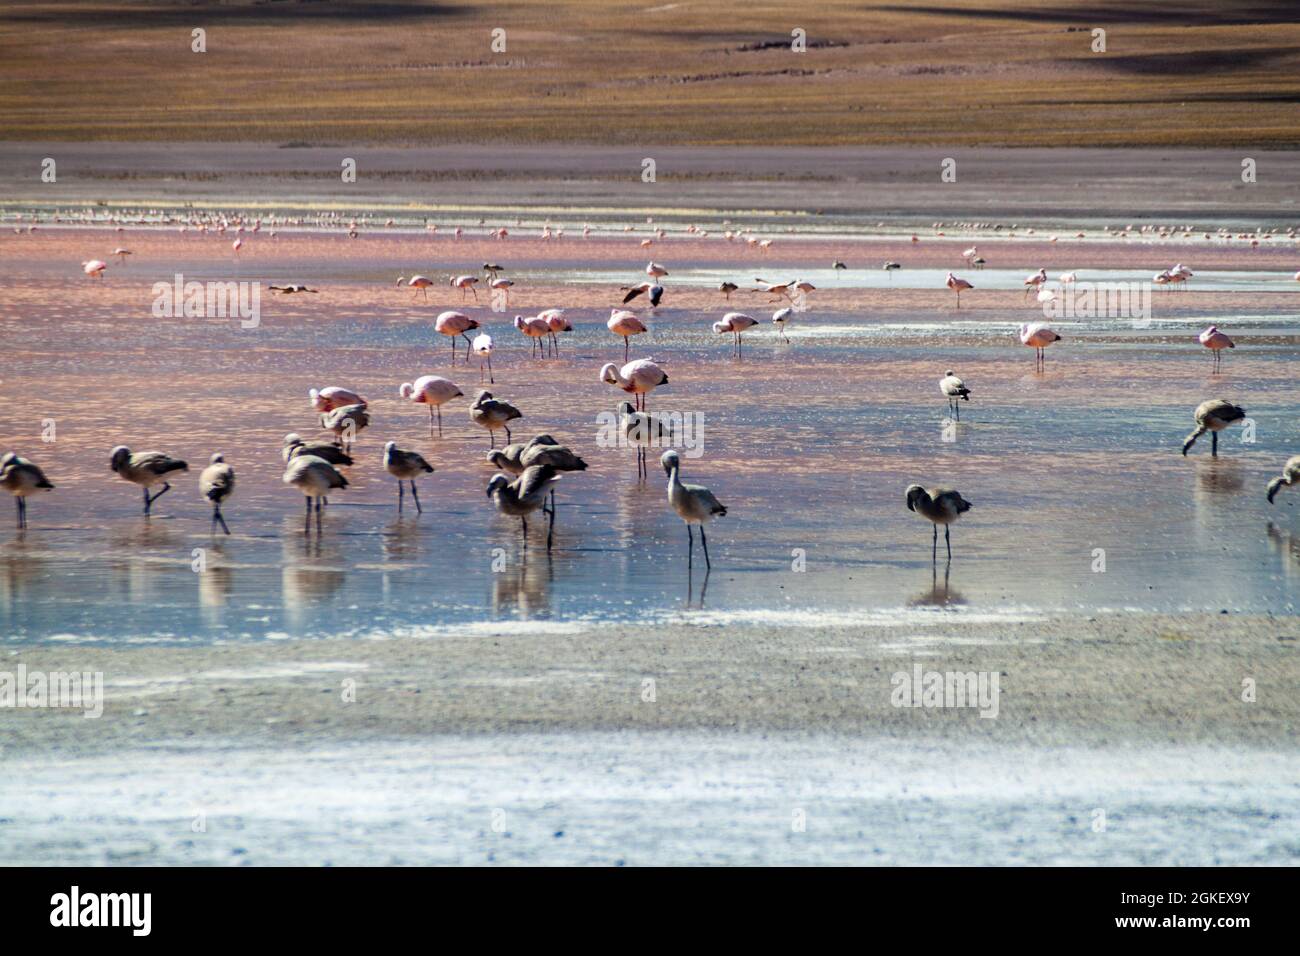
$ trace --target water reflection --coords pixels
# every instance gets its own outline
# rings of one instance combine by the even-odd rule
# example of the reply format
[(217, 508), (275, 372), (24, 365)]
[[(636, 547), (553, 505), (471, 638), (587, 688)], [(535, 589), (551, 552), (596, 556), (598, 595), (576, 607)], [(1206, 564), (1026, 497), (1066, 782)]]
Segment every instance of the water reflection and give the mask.
[(930, 587), (914, 596), (908, 602), (908, 607), (931, 606), (942, 607), (963, 605), (967, 603), (961, 593), (951, 588), (950, 584), (951, 560), (945, 560), (942, 582), (939, 581), (937, 563), (932, 564), (932, 573)]

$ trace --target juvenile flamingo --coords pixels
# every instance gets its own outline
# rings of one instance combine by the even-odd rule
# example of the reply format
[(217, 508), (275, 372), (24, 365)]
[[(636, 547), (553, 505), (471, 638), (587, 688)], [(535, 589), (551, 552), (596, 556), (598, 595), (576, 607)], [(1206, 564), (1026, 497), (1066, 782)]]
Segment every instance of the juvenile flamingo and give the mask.
[(944, 525), (948, 560), (952, 557), (950, 541), (950, 525), (973, 506), (956, 491), (942, 488), (927, 489), (915, 484), (908, 487), (906, 491), (906, 501), (908, 509), (920, 515), (932, 523), (934, 532), (932, 543), (932, 561), (937, 562), (937, 529), (940, 524)]
[(607, 328), (613, 333), (624, 337), (625, 345), (625, 363), (628, 359), (630, 348), (630, 336), (646, 333), (648, 331), (645, 325), (630, 311), (613, 309), (607, 323)]
[(306, 510), (306, 523), (304, 533), (309, 533), (311, 526), (312, 500), (315, 499), (315, 509), (317, 533), (321, 532), (321, 502), (334, 488), (343, 489), (349, 486), (348, 479), (324, 459), (311, 455), (300, 455), (290, 460), (282, 477), (283, 483), (298, 488), (304, 495)]
[(508, 421), (523, 417), (521, 412), (510, 403), (494, 399), (491, 393), (481, 389), (469, 412), (470, 418), (476, 424), (488, 430), (490, 435), (490, 447), (495, 448), (495, 430), (505, 429), (507, 444), (512, 440)]
[(1200, 436), (1209, 430), (1212, 440), (1212, 456), (1217, 456), (1217, 433), (1232, 424), (1245, 419), (1245, 409), (1222, 399), (1212, 399), (1200, 404), (1193, 413), (1197, 427), (1185, 440), (1182, 450), (1184, 456)]
[(956, 420), (960, 421), (960, 400), (969, 401), (970, 390), (961, 379), (956, 376), (952, 370), (947, 370), (939, 384), (941, 392), (948, 400), (950, 415), (955, 415)]
[(945, 283), (948, 288), (956, 293), (957, 299), (957, 309), (960, 309), (960, 295), (962, 291), (973, 289), (973, 285), (968, 281), (955, 276), (953, 272), (948, 272)]
[(1040, 323), (1022, 324), (1019, 330), (1019, 337), (1022, 344), (1027, 347), (1034, 347), (1036, 351), (1036, 371), (1045, 365), (1044, 351), (1046, 347), (1062, 338), (1044, 323)]
[(738, 358), (742, 357), (741, 335), (746, 330), (758, 324), (757, 320), (743, 313), (733, 312), (725, 315), (722, 320), (712, 324), (713, 331), (719, 334), (733, 334), (733, 355)]
[(199, 482), (200, 491), (206, 499), (213, 504), (213, 512), (210, 533), (214, 534), (218, 523), (228, 537), (230, 533), (221, 511), (221, 505), (233, 492), (235, 484), (235, 473), (233, 467), (225, 463), (222, 455), (218, 453), (213, 455), (208, 466), (201, 472)]
[(385, 469), (398, 480), (399, 496), (399, 515), (402, 511), (404, 502), (404, 481), (409, 482), (412, 495), (418, 514), (422, 513), (415, 481), (421, 474), (433, 473), (435, 469), (417, 452), (398, 449), (395, 441), (390, 441), (385, 444), (383, 460)]
[(399, 388), (399, 395), (413, 403), (422, 403), (428, 405), (429, 419), (429, 433), (433, 435), (435, 409), (439, 436), (442, 436), (441, 405), (457, 397), (461, 397), (463, 393), (454, 383), (442, 377), (431, 375), (418, 377), (414, 382), (402, 383)]
[[(149, 516), (152, 503), (171, 488), (165, 477), (174, 471), (189, 471), (186, 461), (172, 458), (160, 452), (147, 451), (133, 454), (127, 446), (117, 446), (111, 450), (110, 468), (124, 479), (143, 488), (144, 514)], [(163, 485), (161, 490), (151, 496), (148, 489), (159, 484)]]
[(1212, 325), (1199, 335), (1198, 340), (1201, 344), (1212, 351), (1213, 359), (1213, 371), (1220, 369), (1222, 350), (1235, 348), (1234, 342), (1224, 333), (1219, 330), (1216, 325)]
[(490, 383), (494, 383), (491, 367), (491, 357), (493, 349), (493, 339), (489, 334), (481, 333), (472, 340), (472, 350), (480, 359), (480, 383), (482, 383), (484, 364), (486, 366)]
[(725, 517), (728, 509), (719, 502), (710, 490), (702, 486), (683, 483), (680, 479), (680, 458), (675, 450), (667, 450), (661, 457), (661, 464), (668, 476), (667, 496), (670, 505), (688, 527), (688, 568), (693, 567), (693, 536), (692, 525), (699, 525), (706, 564), (706, 568), (711, 570), (711, 565), (704, 525), (716, 517)]
[(462, 336), (466, 341), (466, 364), (468, 364), (468, 356), (472, 344), (466, 332), (479, 327), (479, 323), (463, 313), (456, 311), (445, 311), (435, 318), (435, 332), (450, 337), (452, 349), (452, 365), (456, 363), (456, 348), (455, 337)]
[(52, 490), (54, 486), (49, 482), (40, 467), (13, 452), (7, 452), (0, 460), (0, 486), (14, 496), (17, 510), (17, 528), (23, 529), (27, 528), (27, 497), (35, 492)]
[(611, 362), (603, 366), (600, 375), (601, 381), (618, 387), (636, 397), (638, 408), (643, 411), (646, 405), (645, 396), (654, 389), (668, 382), (668, 377), (652, 359), (642, 359), (627, 363), (620, 369)]
[(547, 507), (546, 499), (559, 477), (555, 469), (544, 465), (536, 465), (525, 469), (523, 473), (513, 481), (499, 473), (493, 476), (487, 487), (487, 495), (500, 513), (520, 517), (523, 546), (527, 548), (527, 516), (539, 508), (549, 516), (547, 540), (547, 550), (551, 550), (555, 517), (554, 506)]
[(1288, 459), (1282, 470), (1282, 474), (1270, 481), (1267, 487), (1267, 501), (1272, 504), (1276, 494), (1283, 486), (1291, 486), (1300, 483), (1300, 455)]

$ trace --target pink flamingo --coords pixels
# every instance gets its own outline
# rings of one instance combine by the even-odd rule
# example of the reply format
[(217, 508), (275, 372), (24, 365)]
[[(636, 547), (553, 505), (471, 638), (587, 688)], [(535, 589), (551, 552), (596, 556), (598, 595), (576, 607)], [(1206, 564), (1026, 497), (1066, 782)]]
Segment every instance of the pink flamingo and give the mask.
[[(405, 280), (410, 288), (417, 290), (416, 294), (421, 294), (427, 302), (427, 289), (435, 284), (429, 279), (421, 275), (413, 275), (409, 280)], [(399, 277), (396, 284), (400, 287), (406, 277)]]
[(504, 298), (504, 305), (508, 307), (509, 301), (509, 290), (515, 283), (511, 280), (503, 278), (497, 278), (490, 281), (489, 285), (491, 290), (502, 293)]
[(1036, 349), (1036, 371), (1044, 366), (1045, 361), (1044, 352), (1046, 347), (1062, 338), (1044, 323), (1039, 322), (1030, 324), (1021, 324), (1019, 332), (1019, 337), (1022, 344)]
[(1038, 291), (1047, 280), (1045, 268), (1041, 268), (1037, 273), (1028, 277), (1024, 280), (1025, 292), (1025, 297), (1028, 298), (1030, 291)]
[(477, 292), (475, 286), (479, 279), (476, 275), (462, 275), (454, 277), (450, 280), (451, 287), (460, 289), (462, 292), (462, 301), (464, 301), (466, 291), (472, 293), (476, 302), (477, 300)]
[(741, 334), (746, 330), (758, 324), (757, 320), (748, 315), (738, 312), (732, 312), (726, 314), (721, 321), (712, 324), (713, 330), (719, 334), (731, 333), (733, 337), (733, 355), (738, 358), (742, 356)]
[(952, 272), (948, 272), (945, 285), (957, 294), (957, 308), (960, 309), (960, 295), (961, 291), (975, 288), (971, 283), (966, 280), (956, 277)]
[(625, 363), (628, 359), (630, 347), (630, 336), (646, 333), (648, 331), (646, 327), (631, 311), (612, 309), (611, 314), (607, 322), (607, 328), (613, 333), (624, 337), (625, 343)]
[(326, 413), (338, 408), (351, 405), (368, 405), (368, 401), (354, 391), (343, 387), (330, 386), (319, 390), (313, 388), (309, 390), (309, 396), (313, 409), (321, 413)]
[(464, 394), (455, 384), (444, 378), (432, 375), (418, 377), (413, 383), (403, 383), (399, 388), (399, 396), (414, 402), (429, 405), (430, 435), (432, 435), (436, 408), (436, 414), (439, 436), (442, 436), (441, 405), (456, 397), (460, 397)]
[(106, 262), (97, 259), (93, 259), (82, 263), (83, 272), (89, 277), (98, 278), (102, 280), (104, 272), (108, 266)]
[(466, 333), (471, 330), (479, 327), (479, 323), (463, 313), (455, 311), (445, 311), (438, 316), (435, 321), (435, 331), (450, 338), (452, 346), (452, 364), (455, 365), (456, 355), (455, 336), (464, 336), (467, 344), (466, 359), (467, 364), (471, 343)]
[(554, 354), (558, 356), (558, 341), (557, 334), (565, 332), (573, 331), (572, 323), (565, 317), (563, 309), (554, 308), (539, 312), (537, 318), (547, 322), (551, 342)]
[(237, 257), (238, 254), (243, 245), (243, 242), (242, 238), (238, 238), (232, 242), (232, 248)]
[(639, 410), (645, 410), (645, 396), (655, 388), (668, 382), (668, 377), (654, 361), (649, 359), (642, 359), (627, 363), (620, 369), (612, 363), (605, 364), (601, 370), (600, 377), (602, 382), (615, 385), (635, 396)]
[(1212, 325), (1200, 334), (1198, 339), (1201, 344), (1212, 351), (1213, 357), (1213, 369), (1217, 372), (1221, 363), (1221, 354), (1223, 349), (1231, 349), (1235, 347), (1234, 342), (1214, 325)]
[[(538, 339), (545, 339), (550, 333), (550, 328), (547, 321), (539, 317), (526, 318), (517, 314), (514, 319), (514, 326), (532, 340), (532, 347), (530, 351), (530, 356), (535, 354), (539, 345)], [(546, 355), (543, 342), (543, 357)]]
[(650, 261), (645, 268), (645, 272), (652, 280), (656, 280), (669, 275), (669, 271), (660, 264)]

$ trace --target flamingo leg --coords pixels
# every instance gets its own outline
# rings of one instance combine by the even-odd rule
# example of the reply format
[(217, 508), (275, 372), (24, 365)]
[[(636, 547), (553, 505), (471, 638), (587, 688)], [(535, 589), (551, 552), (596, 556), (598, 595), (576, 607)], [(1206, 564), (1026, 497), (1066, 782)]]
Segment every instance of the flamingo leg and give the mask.
[(439, 437), (442, 437), (442, 426), (441, 409), (440, 405), (436, 406), (437, 411), (437, 415), (438, 431)]
[(626, 336), (624, 336), (625, 342), (625, 354), (624, 359), (625, 363), (628, 361), (630, 349), (630, 339)]
[(703, 524), (701, 524), (701, 537), (706, 563), (706, 569), (711, 571), (711, 562), (708, 551), (707, 544), (707, 538)]
[(932, 552), (932, 564), (937, 562), (937, 523), (933, 527)]
[(1212, 447), (1212, 456), (1217, 456), (1217, 432), (1211, 431)]
[[(419, 501), (415, 480), (411, 480), (411, 491), (417, 510), (417, 514), (422, 514), (422, 508)], [(399, 486), (400, 488), (400, 481)]]
[(402, 482), (399, 478), (398, 486), (399, 492), (399, 516), (402, 512), (404, 503), (404, 487)]
[(687, 523), (688, 533), (688, 570), (693, 568), (693, 531), (689, 523)]
[(430, 405), (428, 409), (429, 419), (429, 434), (432, 435), (434, 430), (434, 416), (435, 418), (434, 406)]
[[(950, 527), (945, 524), (945, 541), (947, 549), (947, 555), (949, 562), (952, 556), (950, 542)], [(937, 525), (936, 530), (937, 532)]]
[(213, 524), (212, 530), (215, 532), (215, 526), (219, 523), (225, 534), (229, 536), (230, 532), (228, 527), (221, 512), (219, 503), (214, 503)]

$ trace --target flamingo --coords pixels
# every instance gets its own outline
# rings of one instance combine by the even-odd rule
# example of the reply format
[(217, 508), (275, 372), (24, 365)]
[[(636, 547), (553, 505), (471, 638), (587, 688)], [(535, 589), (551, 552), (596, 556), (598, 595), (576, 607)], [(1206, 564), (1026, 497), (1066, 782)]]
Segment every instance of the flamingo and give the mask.
[[(514, 326), (531, 339), (531, 347), (530, 356), (537, 353), (539, 345), (539, 340), (544, 339), (550, 334), (550, 328), (547, 321), (537, 317), (525, 318), (517, 314), (514, 319)], [(545, 356), (544, 343), (541, 343), (543, 359)]]
[(1291, 486), (1300, 483), (1300, 455), (1288, 459), (1282, 470), (1282, 474), (1269, 482), (1266, 495), (1268, 502), (1272, 504), (1277, 493), (1283, 486)]
[(933, 524), (932, 561), (937, 562), (937, 529), (940, 524), (944, 525), (948, 559), (952, 557), (950, 541), (950, 525), (973, 506), (954, 490), (941, 488), (925, 489), (919, 485), (913, 484), (906, 489), (906, 502), (909, 510), (919, 514)]
[(1219, 330), (1214, 324), (1198, 335), (1198, 342), (1212, 351), (1213, 359), (1213, 368), (1216, 372), (1220, 368), (1222, 350), (1235, 348), (1235, 344), (1227, 335)]
[(657, 280), (669, 275), (669, 271), (660, 264), (650, 261), (645, 268), (645, 274), (653, 280)]
[(414, 382), (402, 383), (399, 388), (399, 395), (413, 403), (422, 403), (428, 405), (429, 419), (429, 431), (432, 436), (436, 409), (438, 435), (442, 436), (441, 405), (457, 397), (461, 397), (463, 393), (454, 383), (442, 377), (431, 375), (418, 377)]
[(221, 505), (233, 492), (235, 484), (235, 473), (233, 467), (225, 463), (222, 455), (218, 453), (211, 456), (210, 463), (200, 474), (199, 485), (202, 495), (214, 505), (210, 533), (214, 534), (218, 523), (228, 537), (230, 532), (221, 512)]
[[(724, 298), (728, 301), (730, 300), (731, 293), (738, 290), (738, 285), (728, 281), (724, 281), (719, 285), (718, 290), (724, 294)], [(1297, 279), (1300, 280), (1300, 273), (1297, 274)]]
[(312, 506), (312, 499), (315, 498), (315, 507), (317, 534), (321, 532), (321, 502), (334, 488), (343, 489), (349, 487), (348, 479), (322, 458), (311, 455), (301, 455), (291, 459), (282, 477), (283, 483), (297, 488), (304, 494), (306, 509), (306, 520), (305, 533), (310, 533)]
[(733, 354), (738, 358), (742, 356), (741, 335), (744, 331), (758, 324), (757, 320), (743, 313), (737, 312), (726, 313), (721, 321), (713, 323), (712, 327), (715, 333), (722, 334), (731, 333), (733, 337)]
[(769, 294), (773, 297), (770, 301), (774, 302), (778, 301), (782, 298), (791, 299), (789, 292), (792, 283), (788, 282), (784, 283), (772, 283), (756, 276), (755, 281), (761, 284), (760, 287), (750, 290), (753, 292), (761, 292)]
[(969, 401), (970, 389), (965, 386), (963, 381), (955, 375), (952, 370), (947, 370), (939, 384), (941, 392), (948, 399), (950, 415), (955, 415), (956, 419), (960, 421), (960, 413), (959, 406), (961, 400)]
[(52, 490), (54, 486), (48, 480), (39, 466), (13, 452), (7, 452), (0, 460), (0, 486), (14, 496), (17, 510), (17, 528), (22, 529), (27, 528), (27, 497), (35, 492)]
[(612, 363), (608, 363), (601, 368), (600, 380), (608, 384), (616, 385), (636, 397), (639, 410), (645, 410), (645, 396), (655, 388), (668, 382), (668, 377), (652, 359), (641, 359), (627, 363), (620, 369)]
[(509, 304), (509, 289), (513, 287), (515, 283), (511, 280), (502, 278), (493, 278), (489, 284), (489, 288), (494, 292), (500, 292), (503, 297), (503, 303), (507, 308)]
[(491, 368), (491, 356), (493, 349), (493, 339), (489, 334), (481, 333), (472, 340), (472, 350), (480, 359), (480, 384), (482, 381), (484, 364), (486, 363), (490, 383), (494, 383)]
[(648, 331), (645, 325), (631, 311), (612, 309), (606, 327), (613, 333), (624, 337), (625, 343), (625, 363), (628, 359), (630, 346), (629, 340), (631, 336), (644, 333)]
[(490, 448), (495, 448), (495, 430), (505, 429), (507, 443), (511, 442), (511, 436), (508, 421), (523, 417), (521, 412), (510, 403), (494, 399), (491, 393), (481, 389), (469, 412), (472, 422), (490, 431)]
[(506, 270), (498, 264), (494, 264), (485, 262), (482, 268), (489, 276), (493, 280), (497, 279), (499, 273)]
[(449, 283), (451, 287), (460, 289), (462, 293), (462, 301), (464, 301), (466, 291), (472, 293), (476, 302), (477, 300), (477, 292), (475, 287), (479, 280), (478, 276), (472, 275), (462, 275), (451, 278)]
[(243, 241), (242, 238), (236, 238), (232, 243), (232, 249), (237, 257), (238, 254), (243, 245)]
[(93, 259), (82, 263), (83, 272), (89, 277), (102, 279), (104, 272), (108, 266), (106, 262), (97, 259)]
[(627, 293), (622, 301), (625, 305), (641, 295), (648, 294), (648, 298), (652, 308), (658, 307), (662, 298), (664, 288), (656, 282), (644, 282), (636, 286), (630, 287), (621, 287), (620, 291), (626, 291)]
[(537, 318), (546, 322), (548, 327), (550, 340), (554, 354), (558, 356), (558, 334), (572, 331), (573, 327), (571, 323), (565, 316), (563, 309), (553, 308), (539, 312)]
[[(152, 503), (171, 488), (165, 477), (174, 471), (189, 471), (186, 461), (172, 458), (160, 452), (147, 451), (133, 454), (127, 446), (117, 446), (111, 450), (110, 469), (127, 481), (140, 486), (144, 496), (144, 514), (149, 516)], [(159, 484), (163, 488), (151, 497), (148, 489)]]
[(1046, 347), (1062, 338), (1044, 323), (1021, 324), (1019, 331), (1019, 337), (1022, 344), (1036, 349), (1036, 370), (1042, 367), (1045, 363), (1044, 351)]
[[(417, 294), (422, 295), (427, 302), (427, 289), (433, 286), (433, 281), (421, 275), (412, 275), (407, 282), (408, 287), (417, 290), (413, 295)], [(400, 287), (405, 277), (399, 277), (396, 284)]]
[(523, 473), (512, 482), (504, 475), (499, 473), (493, 476), (487, 487), (487, 495), (500, 513), (520, 517), (523, 546), (527, 548), (527, 516), (540, 507), (544, 514), (549, 514), (547, 541), (547, 550), (551, 550), (555, 515), (553, 503), (549, 509), (546, 504), (546, 497), (559, 477), (555, 469), (545, 465), (536, 465), (525, 469)]
[(121, 263), (125, 264), (125, 257), (133, 254), (131, 250), (121, 247), (117, 247), (111, 253), (113, 256), (118, 258)]
[(702, 486), (683, 483), (680, 479), (680, 459), (676, 451), (670, 449), (661, 456), (661, 464), (668, 476), (667, 496), (670, 506), (686, 524), (688, 529), (688, 569), (693, 566), (693, 536), (692, 525), (699, 525), (707, 569), (711, 570), (711, 562), (708, 551), (704, 525), (716, 517), (725, 517), (728, 509), (719, 502), (710, 490)]
[(969, 281), (956, 277), (952, 272), (948, 272), (946, 279), (946, 287), (955, 292), (957, 297), (957, 308), (960, 309), (960, 292), (964, 290), (974, 289), (973, 285)]
[(456, 348), (455, 337), (460, 336), (465, 338), (467, 344), (466, 357), (467, 365), (469, 352), (472, 343), (466, 333), (479, 327), (479, 323), (463, 313), (456, 311), (445, 311), (437, 316), (435, 320), (435, 332), (450, 337), (452, 348), (452, 363), (454, 367), (456, 359)]
[(795, 313), (793, 307), (785, 307), (773, 313), (772, 317), (772, 321), (777, 327), (784, 340), (788, 344), (789, 340), (785, 332), (786, 324), (792, 321)]
[(1232, 424), (1244, 420), (1246, 413), (1243, 408), (1221, 399), (1212, 399), (1201, 403), (1194, 412), (1194, 417), (1197, 427), (1185, 440), (1182, 450), (1184, 456), (1200, 436), (1209, 430), (1212, 440), (1212, 456), (1217, 457), (1217, 433)]
[(1047, 277), (1045, 268), (1041, 268), (1037, 273), (1028, 277), (1024, 280), (1025, 292), (1025, 298), (1027, 298), (1031, 290), (1036, 291), (1040, 290), (1043, 283), (1047, 281)]
[(323, 429), (333, 432), (337, 441), (341, 441), (345, 450), (350, 452), (353, 436), (370, 424), (370, 417), (366, 404), (352, 404), (337, 407), (321, 416), (321, 425)]
[(398, 449), (395, 441), (389, 441), (385, 444), (383, 460), (385, 469), (398, 480), (399, 496), (399, 515), (402, 511), (404, 502), (404, 481), (409, 482), (412, 495), (418, 514), (422, 513), (415, 481), (420, 474), (433, 473), (435, 469), (417, 452)]
[(314, 388), (309, 390), (309, 399), (314, 410), (320, 413), (326, 413), (343, 406), (350, 405), (367, 405), (368, 401), (353, 390), (343, 387), (331, 386), (318, 390)]
[(341, 443), (330, 441), (320, 441), (306, 442), (296, 433), (289, 433), (283, 438), (282, 457), (286, 464), (294, 458), (305, 455), (321, 458), (333, 465), (352, 466), (353, 458), (345, 452)]

